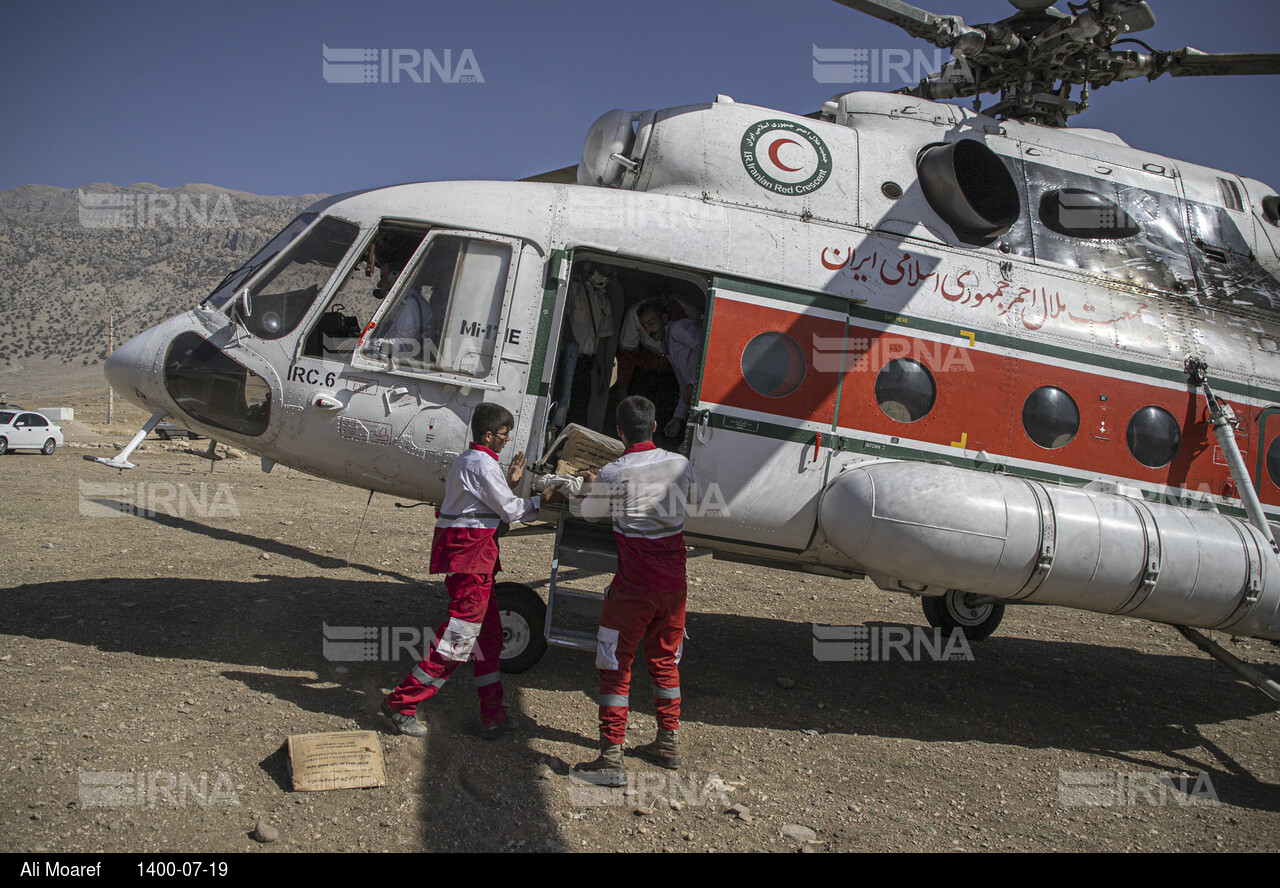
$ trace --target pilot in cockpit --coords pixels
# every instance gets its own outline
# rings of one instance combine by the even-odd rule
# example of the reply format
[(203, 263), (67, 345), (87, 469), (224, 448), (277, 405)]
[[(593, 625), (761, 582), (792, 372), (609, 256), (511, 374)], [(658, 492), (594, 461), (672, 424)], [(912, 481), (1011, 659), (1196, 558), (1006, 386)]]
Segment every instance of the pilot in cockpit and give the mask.
[[(426, 366), (433, 362), (436, 348), (433, 310), (430, 304), (431, 288), (421, 284), (421, 274), (401, 294), (400, 301), (378, 332), (377, 339), (393, 343), (393, 352), (397, 360)], [(388, 239), (387, 243), (375, 244), (376, 258), (380, 274), (378, 286), (373, 293), (379, 298), (383, 298), (399, 277), (417, 245), (416, 242), (405, 242), (389, 234), (382, 236)]]

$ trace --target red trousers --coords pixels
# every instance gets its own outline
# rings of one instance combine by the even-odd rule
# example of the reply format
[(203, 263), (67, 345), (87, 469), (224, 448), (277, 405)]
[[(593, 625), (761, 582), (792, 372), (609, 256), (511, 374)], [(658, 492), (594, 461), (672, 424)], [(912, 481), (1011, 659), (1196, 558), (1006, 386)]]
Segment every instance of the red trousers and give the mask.
[(446, 576), (445, 585), (449, 595), (449, 621), (441, 625), (431, 640), (426, 655), (387, 698), (388, 707), (403, 714), (413, 714), (417, 705), (437, 694), (457, 666), (471, 657), (481, 711), (481, 723), (486, 726), (502, 722), (506, 717), (499, 669), (502, 644), (502, 630), (493, 585), (493, 574), (450, 573)]
[(596, 664), (599, 671), (599, 711), (601, 736), (610, 744), (622, 745), (626, 729), (631, 666), (637, 644), (641, 644), (654, 689), (654, 702), (659, 727), (673, 731), (678, 729), (681, 698), (678, 669), (684, 628), (687, 592), (683, 591), (658, 594), (647, 592), (627, 592), (614, 586), (605, 600), (600, 620)]

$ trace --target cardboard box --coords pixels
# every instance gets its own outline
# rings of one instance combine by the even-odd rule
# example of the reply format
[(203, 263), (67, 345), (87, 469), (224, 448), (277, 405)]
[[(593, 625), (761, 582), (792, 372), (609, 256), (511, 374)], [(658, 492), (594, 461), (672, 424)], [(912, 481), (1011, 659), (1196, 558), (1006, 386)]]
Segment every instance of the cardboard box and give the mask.
[(379, 737), (374, 731), (352, 731), (290, 736), (287, 743), (294, 791), (318, 791), (386, 786), (385, 768)]
[[(583, 427), (571, 424), (564, 433), (564, 444), (559, 455), (556, 474), (572, 474), (577, 471), (586, 470), (597, 472), (605, 465), (621, 456), (625, 448), (621, 441)], [(572, 471), (565, 472), (560, 469), (566, 463), (572, 466)]]

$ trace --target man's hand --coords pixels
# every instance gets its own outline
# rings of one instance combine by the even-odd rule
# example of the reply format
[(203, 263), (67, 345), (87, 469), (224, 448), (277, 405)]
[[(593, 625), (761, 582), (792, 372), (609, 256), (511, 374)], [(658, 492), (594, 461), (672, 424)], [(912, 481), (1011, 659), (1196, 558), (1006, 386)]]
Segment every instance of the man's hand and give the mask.
[(575, 473), (576, 477), (583, 478), (588, 485), (595, 482), (597, 475), (596, 473), (589, 470), (583, 470)]
[(524, 453), (517, 453), (510, 463), (507, 474), (507, 480), (510, 487), (514, 488), (521, 479), (525, 462), (525, 457)]
[(549, 486), (542, 491), (542, 502), (545, 504), (551, 504), (561, 500), (567, 500), (567, 498), (563, 493), (563, 484), (558, 483)]
[(668, 437), (678, 437), (681, 433), (684, 422), (682, 419), (674, 417), (668, 421), (664, 427), (664, 434)]

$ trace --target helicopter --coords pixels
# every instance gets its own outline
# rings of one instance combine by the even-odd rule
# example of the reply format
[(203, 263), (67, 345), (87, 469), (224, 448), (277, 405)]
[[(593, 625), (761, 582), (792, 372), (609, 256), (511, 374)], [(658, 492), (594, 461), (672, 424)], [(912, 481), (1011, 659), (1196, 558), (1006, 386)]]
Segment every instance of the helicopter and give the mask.
[[(264, 472), (279, 465), (371, 491), (438, 505), (449, 463), (466, 448), (468, 421), (478, 403), (499, 402), (516, 417), (511, 439), (529, 465), (522, 492), (552, 476), (578, 344), (570, 330), (574, 289), (599, 274), (621, 291), (620, 314), (637, 317), (645, 305), (696, 322), (702, 359), (674, 442), (719, 501), (689, 514), (685, 539), (719, 558), (854, 579), (920, 597), (930, 625), (980, 640), (995, 631), (1008, 604), (1050, 604), (1167, 623), (1280, 700), (1280, 689), (1195, 630), (1280, 641), (1280, 363), (1280, 195), (1264, 183), (1134, 148), (1110, 132), (1066, 125), (1087, 107), (1091, 90), (1136, 77), (1280, 73), (1280, 55), (1157, 51), (1129, 37), (1156, 22), (1143, 0), (1089, 0), (1062, 12), (1048, 0), (1012, 0), (1012, 16), (975, 26), (894, 0), (836, 0), (950, 51), (952, 60), (913, 88), (839, 94), (807, 116), (740, 103), (727, 96), (681, 108), (607, 111), (589, 129), (578, 166), (519, 182), (428, 182), (336, 195), (315, 203), (195, 306), (124, 343), (105, 362), (108, 382), (153, 416), (118, 456), (96, 461), (124, 470), (135, 447), (163, 417), (260, 456)], [(527, 643), (539, 621), (521, 602), (504, 603), (499, 603)], [(606, 436), (613, 428), (597, 417), (588, 431)], [(973, 109), (941, 101), (973, 97)]]

